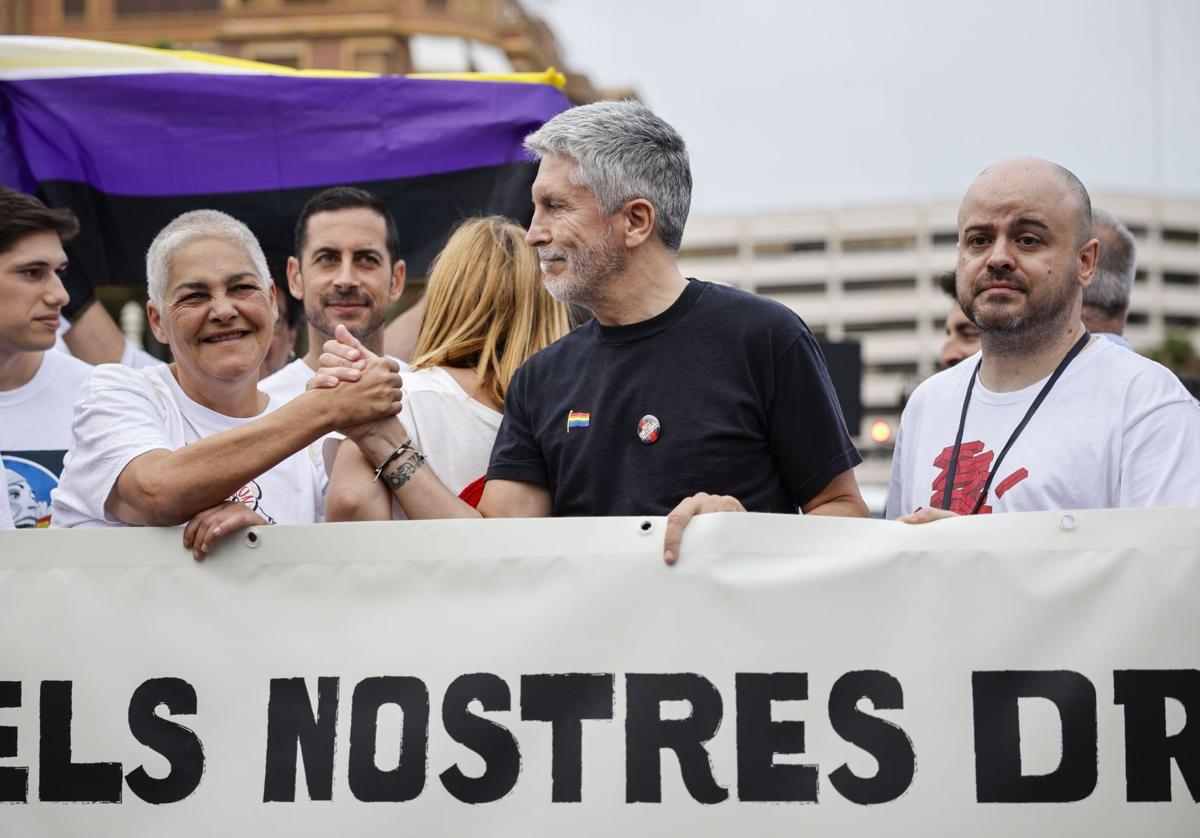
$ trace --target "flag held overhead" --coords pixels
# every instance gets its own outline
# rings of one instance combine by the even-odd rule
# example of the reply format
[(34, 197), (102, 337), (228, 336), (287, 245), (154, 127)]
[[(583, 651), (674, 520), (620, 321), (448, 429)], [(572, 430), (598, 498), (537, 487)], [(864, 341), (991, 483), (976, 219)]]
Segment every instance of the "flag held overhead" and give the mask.
[(300, 73), (267, 65), (163, 50), (51, 38), (0, 38), (0, 183), (39, 195), (51, 206), (71, 206), (80, 216), (84, 232), (71, 245), (71, 260), (91, 285), (143, 283), (143, 253), (156, 231), (181, 212), (202, 207), (223, 210), (246, 222), (260, 239), (272, 265), (291, 255), (292, 226), (310, 194), (332, 185), (356, 185), (376, 193), (395, 215), (410, 273), (421, 277), (450, 229), (460, 218), (482, 213), (504, 214), (527, 224), (532, 209), (528, 192), (534, 173), (521, 144), (524, 136), (570, 105), (557, 86), (559, 73), (522, 74), (519, 81), (408, 78), (321, 72)]

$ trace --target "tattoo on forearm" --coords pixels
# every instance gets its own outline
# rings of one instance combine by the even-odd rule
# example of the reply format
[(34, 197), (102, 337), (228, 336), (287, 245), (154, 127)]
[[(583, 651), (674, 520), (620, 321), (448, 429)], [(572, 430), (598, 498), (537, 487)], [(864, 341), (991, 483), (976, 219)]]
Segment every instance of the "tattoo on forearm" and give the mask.
[(404, 460), (393, 470), (384, 474), (382, 478), (393, 492), (403, 487), (423, 464), (425, 459), (420, 453), (414, 451), (414, 455)]

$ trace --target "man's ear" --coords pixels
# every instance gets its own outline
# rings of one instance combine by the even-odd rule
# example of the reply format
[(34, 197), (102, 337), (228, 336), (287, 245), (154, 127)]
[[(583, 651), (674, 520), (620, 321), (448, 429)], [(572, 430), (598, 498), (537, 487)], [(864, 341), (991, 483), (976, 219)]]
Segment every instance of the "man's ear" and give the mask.
[(620, 211), (624, 222), (624, 244), (626, 248), (632, 249), (642, 244), (653, 235), (655, 230), (656, 214), (653, 205), (647, 200), (643, 198), (634, 198), (627, 202)]
[(389, 302), (395, 302), (403, 293), (406, 276), (406, 265), (405, 261), (401, 259), (396, 262), (392, 270), (392, 277), (391, 286), (389, 294)]
[(269, 282), (267, 297), (268, 296), (272, 313), (272, 324), (278, 321), (279, 317), (277, 297), (279, 290), (273, 280)]
[(303, 300), (303, 282), (300, 273), (300, 264), (296, 257), (290, 256), (287, 261), (286, 271), (288, 288), (292, 296), (299, 300)]
[(1078, 256), (1078, 264), (1079, 284), (1083, 287), (1087, 287), (1091, 282), (1098, 263), (1100, 244), (1098, 239), (1092, 238), (1080, 250)]
[(169, 342), (161, 321), (161, 316), (154, 302), (148, 300), (146, 305), (147, 315), (147, 319), (151, 329), (152, 333), (158, 342), (169, 345)]

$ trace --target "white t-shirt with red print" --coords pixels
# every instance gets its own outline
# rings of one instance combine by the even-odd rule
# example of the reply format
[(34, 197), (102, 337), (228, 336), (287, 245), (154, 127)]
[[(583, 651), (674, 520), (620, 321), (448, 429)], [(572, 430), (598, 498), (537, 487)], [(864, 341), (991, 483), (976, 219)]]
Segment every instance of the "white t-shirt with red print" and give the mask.
[[(155, 449), (177, 450), (188, 444), (253, 421), (285, 403), (272, 397), (263, 415), (247, 418), (229, 417), (198, 404), (185, 394), (166, 364), (137, 369), (115, 364), (99, 365), (80, 389), (73, 420), (74, 446), (66, 458), (58, 488), (53, 492), (52, 523), (54, 527), (125, 526), (105, 511), (105, 503), (122, 470), (136, 457)], [(294, 454), (244, 486), (234, 496), (255, 510), (266, 522), (284, 524), (315, 523), (323, 520), (327, 478), (318, 445), (314, 444)], [(241, 451), (229, 451), (230, 460), (243, 456)]]
[[(1092, 508), (1200, 506), (1200, 410), (1174, 374), (1160, 365), (1105, 340), (1093, 339), (1066, 369), (1006, 455), (979, 513)], [(921, 507), (941, 508), (947, 474), (966, 391), (980, 357), (978, 353), (920, 384), (905, 407), (894, 453), (887, 507), (887, 518), (908, 514)], [(951, 498), (951, 510), (965, 515), (972, 510), (997, 457), (1046, 381), (1042, 380), (1015, 392), (991, 393), (976, 379), (966, 419)]]

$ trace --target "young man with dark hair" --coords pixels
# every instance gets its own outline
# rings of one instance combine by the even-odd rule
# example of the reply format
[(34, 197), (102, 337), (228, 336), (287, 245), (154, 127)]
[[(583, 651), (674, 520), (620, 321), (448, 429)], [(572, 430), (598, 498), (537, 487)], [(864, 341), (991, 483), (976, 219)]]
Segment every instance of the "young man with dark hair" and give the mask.
[(292, 296), (302, 301), (307, 324), (308, 352), (262, 381), (261, 389), (275, 397), (290, 399), (302, 393), (317, 369), (323, 343), (333, 338), (336, 325), (343, 325), (376, 354), (383, 354), (383, 330), (387, 308), (404, 291), (405, 263), (400, 257), (398, 230), (385, 205), (375, 196), (360, 188), (339, 186), (319, 191), (303, 206), (295, 231), (295, 253), (287, 261), (287, 283)]
[(57, 485), (65, 453), (71, 447), (72, 408), (80, 385), (93, 367), (65, 353), (52, 350), (69, 296), (62, 279), (68, 261), (61, 243), (78, 233), (78, 222), (71, 211), (50, 209), (31, 196), (0, 186), (0, 402), (0, 448), (8, 491), (4, 499), (19, 529), (50, 526), (50, 491)]

